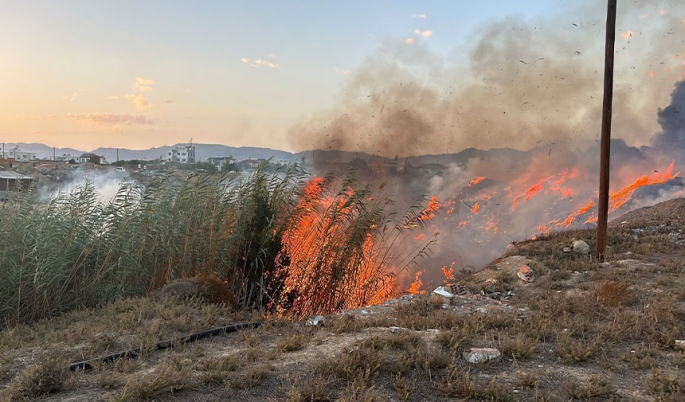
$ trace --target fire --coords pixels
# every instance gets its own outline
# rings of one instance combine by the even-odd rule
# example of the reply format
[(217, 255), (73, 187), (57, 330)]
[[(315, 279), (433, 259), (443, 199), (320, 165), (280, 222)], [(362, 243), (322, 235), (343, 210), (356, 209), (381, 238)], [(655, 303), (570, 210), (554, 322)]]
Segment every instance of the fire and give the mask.
[[(357, 197), (354, 191), (348, 189), (333, 196), (325, 194), (325, 181), (321, 178), (312, 178), (303, 188), (301, 198), (295, 210), (298, 212), (297, 223), (285, 232), (282, 241), (282, 251), (276, 261), (287, 261), (280, 269), (283, 280), (284, 293), (288, 300), (287, 306), (278, 306), (279, 311), (292, 315), (306, 315), (318, 312), (331, 312), (344, 308), (353, 308), (379, 303), (398, 295), (395, 270), (386, 259), (387, 249), (376, 243), (373, 233), (378, 226), (376, 222), (359, 218), (366, 206), (359, 204), (370, 202), (366, 197)], [(360, 231), (355, 224), (367, 224), (367, 229)], [(356, 237), (361, 233), (363, 237)]]
[(468, 183), (468, 187), (477, 185), (479, 183), (485, 179), (485, 177), (480, 176), (475, 178)]
[(415, 240), (419, 241), (425, 238), (425, 234), (422, 233), (415, 237)]
[(443, 205), (437, 200), (437, 196), (432, 196), (426, 209), (421, 213), (420, 218), (423, 222), (424, 221), (430, 220), (434, 218), (436, 213)]
[(471, 213), (474, 214), (478, 214), (480, 207), (479, 202), (475, 203), (471, 210)]
[(594, 207), (595, 203), (595, 201), (591, 201), (571, 214), (563, 221), (556, 226), (560, 226), (567, 227), (572, 224), (576, 217), (578, 217), (588, 212), (592, 208)]
[(451, 281), (455, 280), (454, 273), (454, 267), (455, 263), (454, 260), (451, 264), (449, 270), (446, 265), (442, 267), (442, 271), (446, 279), (446, 280)]
[(661, 184), (678, 176), (679, 172), (673, 174), (674, 162), (671, 162), (667, 171), (662, 174), (656, 172), (650, 176), (643, 175), (634, 181), (634, 182), (618, 191), (610, 194), (609, 201), (610, 211), (612, 212), (618, 209), (628, 201), (636, 189), (648, 185)]
[(420, 279), (423, 273), (423, 271), (417, 271), (415, 275), (415, 279), (413, 283), (408, 287), (407, 292), (411, 294), (424, 294), (426, 290), (420, 290), (423, 285), (423, 283), (421, 279)]

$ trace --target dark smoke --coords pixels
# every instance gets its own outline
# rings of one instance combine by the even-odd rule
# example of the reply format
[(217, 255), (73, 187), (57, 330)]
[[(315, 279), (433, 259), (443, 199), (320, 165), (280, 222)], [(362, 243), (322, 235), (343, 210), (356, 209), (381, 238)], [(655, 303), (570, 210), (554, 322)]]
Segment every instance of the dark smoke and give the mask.
[(671, 103), (666, 107), (658, 110), (658, 122), (662, 129), (655, 139), (655, 145), (657, 148), (680, 152), (685, 148), (685, 79), (676, 84), (675, 88), (671, 95)]
[[(380, 167), (379, 155), (397, 161), (397, 171), (387, 176), (376, 175), (399, 199), (410, 200), (419, 193), (437, 196), (441, 202), (449, 203), (424, 231), (427, 236), (441, 232), (429, 268), (423, 277), (424, 282), (443, 280), (440, 267), (454, 262), (457, 269), (470, 266), (478, 269), (502, 253), (508, 243), (538, 234), (538, 225), (554, 225), (597, 198), (604, 59), (605, 1), (585, 0), (565, 8), (553, 17), (528, 19), (513, 17), (487, 22), (474, 33), (467, 46), (446, 54), (436, 54), (421, 40), (409, 45), (397, 39), (386, 39), (352, 74), (337, 106), (317, 113), (289, 130), (294, 149), (317, 150), (306, 157), (317, 170), (346, 164), (334, 149), (374, 155), (366, 160)], [(684, 114), (679, 113), (685, 103), (685, 85), (680, 81), (667, 106), (673, 83), (685, 78), (685, 3), (681, 0), (637, 1), (619, 3), (616, 49), (612, 138), (612, 191), (628, 185), (638, 177), (663, 172), (675, 155), (685, 144)], [(515, 209), (511, 202), (543, 179), (545, 189), (529, 200), (522, 199)], [(573, 196), (565, 196), (553, 189), (564, 173), (574, 170), (576, 175), (558, 186), (573, 189)], [(645, 206), (672, 196), (673, 192), (659, 194), (632, 207)], [(574, 218), (572, 227), (588, 227), (587, 220), (594, 211)], [(476, 187), (467, 185), (477, 176), (487, 177)], [(472, 212), (475, 202), (482, 206), (479, 213)], [(443, 171), (431, 168), (442, 163)]]
[[(420, 40), (410, 45), (387, 38), (352, 75), (337, 107), (322, 111), (290, 129), (291, 142), (296, 149), (334, 149), (369, 153), (388, 157), (456, 152), (471, 147), (482, 149), (509, 147), (525, 151), (542, 144), (561, 150), (584, 147), (598, 139), (601, 114), (605, 3), (587, 0), (574, 8), (561, 9), (559, 15), (549, 18), (526, 19), (514, 17), (488, 22), (475, 32), (467, 49), (456, 49), (450, 54), (436, 54)], [(685, 35), (685, 2), (673, 0), (652, 2), (636, 1), (619, 3), (616, 54), (614, 113), (614, 137), (624, 138), (630, 146), (647, 145), (658, 127), (655, 115), (657, 106), (665, 104), (673, 82), (683, 78), (685, 46), (681, 38)]]

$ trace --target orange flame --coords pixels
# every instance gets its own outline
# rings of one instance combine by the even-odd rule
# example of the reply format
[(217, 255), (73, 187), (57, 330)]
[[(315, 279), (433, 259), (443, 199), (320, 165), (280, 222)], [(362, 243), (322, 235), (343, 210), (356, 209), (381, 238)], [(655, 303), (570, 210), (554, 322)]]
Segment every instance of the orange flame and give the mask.
[(477, 185), (479, 183), (485, 179), (485, 177), (480, 176), (475, 178), (468, 183), (468, 187)]
[(455, 263), (454, 260), (451, 264), (449, 270), (446, 265), (442, 267), (442, 271), (447, 281), (448, 280), (453, 280), (455, 279), (454, 274), (454, 267)]
[(473, 214), (478, 214), (480, 207), (479, 203), (478, 202), (472, 207), (471, 212)]
[(649, 177), (644, 175), (635, 180), (633, 183), (610, 195), (609, 203), (610, 207), (610, 211), (614, 211), (626, 203), (630, 198), (635, 190), (643, 186), (663, 183), (678, 176), (679, 172), (672, 174), (674, 163), (673, 161), (665, 173), (661, 174), (657, 172)]
[(556, 226), (562, 226), (566, 227), (571, 225), (576, 217), (580, 216), (588, 212), (595, 205), (595, 201), (591, 201), (571, 214), (563, 221)]
[(420, 290), (423, 285), (422, 281), (420, 278), (423, 273), (423, 271), (417, 271), (415, 275), (415, 279), (413, 283), (411, 284), (407, 290), (407, 292), (411, 293), (412, 294), (424, 294), (426, 290)]
[(424, 221), (430, 220), (434, 218), (436, 213), (443, 205), (438, 201), (436, 196), (432, 196), (427, 207), (420, 215), (420, 219)]
[(415, 240), (419, 240), (419, 241), (425, 238), (425, 234), (421, 233), (423, 234), (419, 234), (415, 239)]

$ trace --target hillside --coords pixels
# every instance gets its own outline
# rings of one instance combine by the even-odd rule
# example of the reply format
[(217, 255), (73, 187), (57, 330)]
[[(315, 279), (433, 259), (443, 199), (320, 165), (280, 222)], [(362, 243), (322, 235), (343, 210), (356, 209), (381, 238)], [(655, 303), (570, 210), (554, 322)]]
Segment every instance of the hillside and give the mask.
[[(568, 231), (516, 244), (481, 271), (458, 276), (452, 289), (459, 290), (450, 300), (411, 294), (376, 306), (325, 317), (322, 325), (308, 326), (303, 322), (266, 318), (233, 311), (226, 307), (143, 298), (123, 300), (99, 309), (75, 312), (28, 326), (20, 326), (0, 333), (3, 397), (8, 400), (51, 392), (37, 400), (51, 401), (104, 400), (156, 400), (325, 401), (331, 400), (400, 401), (497, 400), (501, 401), (556, 400), (683, 400), (685, 396), (685, 352), (682, 348), (685, 331), (685, 199), (676, 199), (621, 216), (611, 224), (607, 261), (599, 264), (592, 256), (571, 250), (575, 239), (594, 245), (594, 231)], [(160, 351), (151, 350), (157, 341), (235, 322), (265, 321), (261, 327), (209, 338)], [(90, 371), (69, 372), (68, 363), (139, 347), (141, 357), (97, 364)], [(485, 363), (469, 364), (462, 355), (473, 347), (496, 348), (503, 355)], [(516, 278), (522, 264), (532, 268), (536, 277), (530, 284)]]

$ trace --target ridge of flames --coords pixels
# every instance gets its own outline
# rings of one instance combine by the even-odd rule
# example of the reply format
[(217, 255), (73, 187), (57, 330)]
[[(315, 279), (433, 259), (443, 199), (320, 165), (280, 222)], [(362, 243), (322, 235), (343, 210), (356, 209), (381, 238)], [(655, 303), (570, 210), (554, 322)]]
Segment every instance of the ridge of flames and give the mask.
[[(355, 266), (343, 273), (336, 272), (334, 264), (326, 264), (325, 260), (334, 261), (337, 257), (332, 239), (344, 238), (349, 228), (331, 221), (332, 217), (325, 211), (337, 210), (342, 213), (350, 213), (349, 207), (344, 204), (354, 193), (349, 190), (340, 198), (323, 195), (324, 178), (316, 177), (306, 183), (297, 209), (304, 211), (298, 223), (288, 230), (283, 237), (283, 252), (287, 254), (290, 260), (284, 285), (287, 292), (293, 295), (292, 306), (288, 307), (288, 314), (302, 315), (317, 312), (356, 308), (379, 303), (402, 294), (396, 268), (392, 266), (383, 253), (388, 251), (371, 234), (367, 234), (360, 249), (354, 259)], [(511, 200), (511, 212), (541, 194), (560, 194), (562, 199), (569, 199), (575, 194), (568, 182), (578, 177), (578, 169), (572, 168), (542, 179), (531, 185), (523, 186), (526, 190), (516, 194), (508, 186), (505, 191)], [(638, 188), (655, 184), (662, 184), (678, 176), (679, 172), (673, 173), (673, 161), (665, 171), (648, 176), (642, 175), (617, 191), (610, 193), (610, 213), (621, 208)], [(426, 208), (403, 226), (406, 230), (418, 227), (420, 223), (433, 221), (440, 210), (446, 209), (445, 221), (453, 216), (459, 194), (450, 199), (441, 202), (436, 195), (431, 197)], [(563, 219), (556, 219), (538, 226), (538, 232), (548, 234), (555, 228), (565, 228), (587, 216), (583, 223), (596, 222), (596, 213), (591, 212), (597, 203), (591, 199)], [(469, 207), (469, 217), (458, 222), (454, 229), (469, 228), (472, 218), (487, 212), (489, 201), (499, 193), (495, 191), (481, 193), (471, 198), (473, 205), (462, 202)], [(498, 232), (498, 219), (494, 211), (490, 216), (480, 218), (484, 224), (475, 228), (494, 233)], [(417, 271), (405, 292), (416, 294), (424, 293), (421, 276), (426, 271)], [(446, 280), (454, 280), (454, 260), (449, 269), (444, 265), (442, 271)], [(472, 187), (483, 181), (486, 177), (480, 176), (470, 181), (466, 187)], [(421, 233), (413, 238), (421, 242), (426, 236)], [(348, 296), (344, 298), (324, 296), (331, 294)]]

